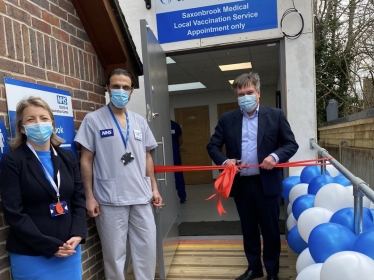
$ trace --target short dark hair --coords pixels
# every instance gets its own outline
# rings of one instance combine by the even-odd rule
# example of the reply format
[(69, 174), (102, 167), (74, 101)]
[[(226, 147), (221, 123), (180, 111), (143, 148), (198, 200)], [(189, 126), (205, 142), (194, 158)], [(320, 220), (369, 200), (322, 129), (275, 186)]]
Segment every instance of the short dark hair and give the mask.
[(240, 89), (245, 86), (252, 84), (258, 92), (259, 90), (260, 92), (260, 78), (258, 74), (259, 73), (250, 72), (241, 75), (235, 79), (232, 85), (232, 89), (235, 91), (237, 90), (235, 89)]
[(108, 75), (107, 82), (107, 86), (111, 85), (110, 84), (110, 78), (115, 75), (123, 75), (129, 77), (131, 81), (131, 87), (133, 87), (133, 79), (131, 74), (126, 70), (124, 69), (119, 68), (112, 70)]

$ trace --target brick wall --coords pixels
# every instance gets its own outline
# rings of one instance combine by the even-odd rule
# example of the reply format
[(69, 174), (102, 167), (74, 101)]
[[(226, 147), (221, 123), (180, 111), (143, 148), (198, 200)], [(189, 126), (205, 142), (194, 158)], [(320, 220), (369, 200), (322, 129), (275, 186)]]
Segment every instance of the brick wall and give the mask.
[[(8, 77), (65, 90), (71, 92), (76, 130), (86, 114), (100, 107), (105, 103), (103, 70), (85, 31), (70, 0), (0, 0), (0, 118), (9, 129), (9, 123), (7, 112), (6, 95), (3, 78)], [(100, 244), (95, 225), (93, 219), (87, 219), (88, 227), (88, 237), (82, 253), (83, 279), (104, 279)], [(9, 230), (5, 223), (1, 210), (0, 217), (0, 279), (11, 279), (8, 256), (5, 250), (5, 241)]]

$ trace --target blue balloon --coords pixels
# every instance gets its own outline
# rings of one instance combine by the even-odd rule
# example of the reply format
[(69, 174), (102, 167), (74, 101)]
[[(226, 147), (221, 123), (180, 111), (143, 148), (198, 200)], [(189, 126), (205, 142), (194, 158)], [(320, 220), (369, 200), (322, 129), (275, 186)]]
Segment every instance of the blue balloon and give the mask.
[(317, 226), (312, 230), (309, 236), (308, 242), (309, 248), (310, 253), (313, 259), (317, 263), (323, 263), (332, 255), (339, 252), (343, 251), (347, 251), (351, 250), (356, 237), (354, 233), (345, 227), (341, 225), (334, 223), (324, 223)]
[[(317, 176), (321, 175), (321, 167), (319, 166), (308, 166), (304, 167), (301, 173), (300, 178), (301, 183), (305, 183), (309, 184), (312, 179)], [(326, 175), (330, 175), (328, 171), (326, 169)]]
[(370, 218), (373, 222), (374, 220), (373, 221), (374, 216), (374, 209), (370, 209), (366, 207), (363, 207), (363, 214), (367, 214)]
[(373, 259), (374, 261), (374, 228), (372, 228), (365, 232), (364, 232), (357, 237), (353, 245), (352, 250), (358, 252), (359, 252)]
[(299, 254), (308, 247), (308, 245), (302, 238), (298, 230), (298, 226), (296, 225), (290, 230), (287, 237), (287, 241), (289, 246), (295, 253)]
[(283, 189), (281, 194), (284, 199), (288, 201), (289, 201), (289, 194), (292, 188), (296, 185), (300, 183), (300, 177), (298, 176), (291, 176), (285, 179), (284, 179), (282, 183)]
[(292, 206), (292, 213), (297, 221), (302, 212), (306, 210), (307, 209), (314, 207), (314, 205), (315, 195), (309, 194), (299, 196), (293, 203)]
[[(336, 223), (346, 227), (354, 233), (354, 210), (352, 207), (348, 207), (339, 210), (332, 215), (330, 219), (330, 222)], [(363, 213), (362, 218), (362, 228), (363, 232), (364, 232), (373, 227), (374, 227), (373, 221), (371, 220), (369, 215)], [(373, 243), (373, 247), (374, 249), (374, 245)]]
[(336, 183), (340, 184), (344, 186), (349, 186), (353, 184), (343, 175), (341, 174), (335, 177), (333, 177), (335, 183)]
[(310, 182), (308, 186), (308, 194), (311, 194), (316, 195), (319, 190), (325, 185), (331, 183), (335, 182), (334, 181), (333, 177), (332, 177), (329, 175), (320, 175), (315, 177), (310, 181)]

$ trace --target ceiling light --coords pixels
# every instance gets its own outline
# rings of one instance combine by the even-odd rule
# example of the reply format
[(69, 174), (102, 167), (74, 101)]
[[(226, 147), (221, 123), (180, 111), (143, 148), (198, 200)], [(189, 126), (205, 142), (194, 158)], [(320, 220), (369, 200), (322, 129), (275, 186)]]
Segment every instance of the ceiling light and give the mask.
[(234, 80), (229, 80), (229, 83), (232, 84), (233, 84)]
[(227, 71), (243, 69), (247, 69), (252, 68), (251, 62), (247, 62), (245, 63), (231, 64), (225, 65), (221, 65), (218, 67), (222, 70), (220, 71)]
[(199, 82), (194, 82), (196, 83), (186, 83), (180, 84), (168, 85), (168, 88), (169, 92), (175, 91), (190, 90), (195, 89), (206, 88), (203, 84)]
[(171, 57), (166, 57), (166, 62), (167, 64), (171, 64), (176, 63)]

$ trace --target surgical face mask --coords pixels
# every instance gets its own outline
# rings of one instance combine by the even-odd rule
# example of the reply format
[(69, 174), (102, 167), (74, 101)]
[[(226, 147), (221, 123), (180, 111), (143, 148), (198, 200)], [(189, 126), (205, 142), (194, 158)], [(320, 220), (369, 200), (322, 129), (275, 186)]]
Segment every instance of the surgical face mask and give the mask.
[(111, 92), (111, 101), (116, 108), (123, 108), (128, 104), (130, 93), (122, 89), (112, 89)]
[(45, 144), (50, 138), (52, 134), (53, 130), (53, 127), (51, 122), (39, 122), (37, 123), (30, 124), (26, 125), (23, 125), (27, 138), (37, 145), (41, 146)]
[(246, 112), (251, 112), (255, 109), (257, 104), (256, 95), (252, 94), (254, 95), (245, 95), (241, 97), (238, 98), (238, 103), (240, 107), (241, 108)]

